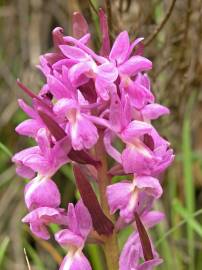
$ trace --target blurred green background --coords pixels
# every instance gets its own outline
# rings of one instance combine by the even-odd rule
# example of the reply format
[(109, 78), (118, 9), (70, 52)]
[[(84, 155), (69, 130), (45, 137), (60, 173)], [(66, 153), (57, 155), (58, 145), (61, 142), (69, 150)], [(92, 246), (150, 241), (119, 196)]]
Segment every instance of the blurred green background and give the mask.
[[(145, 56), (153, 61), (154, 68), (150, 73), (153, 91), (157, 97), (157, 101), (169, 107), (171, 111), (171, 115), (155, 122), (162, 135), (171, 141), (176, 154), (175, 162), (163, 177), (164, 194), (162, 200), (154, 208), (165, 211), (167, 219), (155, 228), (151, 233), (160, 255), (164, 258), (164, 263), (159, 269), (168, 270), (172, 268), (179, 270), (187, 269), (192, 270), (202, 270), (202, 264), (202, 120), (202, 0), (140, 0), (84, 1), (54, 0), (0, 0), (0, 149), (0, 270), (21, 270), (28, 269), (24, 253), (25, 249), (32, 270), (57, 269), (64, 252), (52, 239), (48, 242), (41, 241), (33, 237), (26, 226), (19, 221), (26, 212), (23, 199), (23, 189), (25, 181), (16, 176), (14, 166), (11, 162), (11, 155), (19, 150), (32, 144), (29, 139), (18, 136), (14, 130), (16, 125), (27, 117), (18, 109), (17, 98), (21, 97), (27, 99), (16, 84), (16, 78), (20, 78), (22, 82), (35, 91), (38, 91), (43, 82), (43, 78), (35, 67), (38, 62), (39, 55), (52, 49), (51, 31), (56, 25), (64, 28), (66, 34), (71, 34), (71, 16), (74, 11), (81, 11), (89, 22), (93, 38), (92, 44), (96, 49), (99, 45), (97, 13), (91, 8), (105, 7), (107, 1), (111, 3), (111, 33), (113, 37), (124, 28), (129, 31), (131, 39), (138, 37), (145, 36)], [(55, 178), (63, 193), (63, 206), (70, 201), (75, 201), (76, 193), (70, 167), (64, 167)], [(90, 244), (85, 250), (91, 261), (94, 270), (106, 269), (101, 248)], [(123, 231), (120, 236), (120, 246), (125, 241), (131, 229)], [(52, 230), (56, 229), (53, 225)]]

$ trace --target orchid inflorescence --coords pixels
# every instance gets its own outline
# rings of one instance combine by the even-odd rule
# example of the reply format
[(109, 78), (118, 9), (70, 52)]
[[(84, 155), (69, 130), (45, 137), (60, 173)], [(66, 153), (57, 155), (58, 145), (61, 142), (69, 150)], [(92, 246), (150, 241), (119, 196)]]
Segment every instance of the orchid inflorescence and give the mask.
[[(27, 93), (32, 100), (32, 106), (27, 105), (23, 100), (19, 100), (19, 106), (31, 118), (19, 124), (16, 129), (17, 133), (33, 138), (37, 145), (16, 153), (13, 157), (18, 175), (31, 180), (25, 186), (25, 202), (29, 212), (21, 221), (29, 224), (31, 232), (36, 236), (45, 240), (50, 238), (48, 227), (51, 223), (57, 224), (60, 229), (55, 235), (56, 241), (68, 251), (59, 270), (87, 270), (92, 269), (88, 260), (82, 251), (86, 243), (96, 243), (104, 246), (108, 269), (133, 270), (142, 270), (151, 269), (162, 262), (150, 239), (147, 234), (147, 230), (162, 220), (164, 216), (161, 212), (151, 210), (155, 200), (160, 198), (163, 191), (158, 178), (171, 163), (174, 157), (173, 152), (168, 141), (161, 137), (150, 122), (170, 112), (167, 108), (154, 102), (155, 98), (151, 90), (149, 78), (145, 72), (152, 68), (151, 61), (142, 56), (143, 50), (142, 38), (135, 39), (131, 44), (127, 32), (123, 31), (117, 36), (111, 48), (106, 15), (101, 9), (99, 15), (102, 43), (99, 55), (90, 48), (91, 41), (87, 22), (80, 13), (73, 14), (73, 36), (64, 36), (62, 28), (57, 27), (53, 31), (54, 52), (45, 54), (40, 57), (39, 68), (45, 77), (46, 82), (37, 95), (18, 81), (18, 85)], [(55, 173), (67, 163), (72, 164), (76, 185), (80, 194), (81, 198), (75, 205), (68, 203), (67, 210), (60, 207), (61, 199), (60, 191), (52, 178)], [(118, 233), (129, 225), (135, 230), (129, 237), (119, 255), (117, 240)], [(124, 176), (125, 180), (118, 181), (118, 176)]]

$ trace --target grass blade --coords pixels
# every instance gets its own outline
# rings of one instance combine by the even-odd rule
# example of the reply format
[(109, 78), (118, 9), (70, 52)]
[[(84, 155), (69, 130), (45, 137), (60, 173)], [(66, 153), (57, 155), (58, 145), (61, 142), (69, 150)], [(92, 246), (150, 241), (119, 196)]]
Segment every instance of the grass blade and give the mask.
[(27, 264), (28, 270), (32, 270), (30, 265), (28, 257), (26, 251), (26, 249), (24, 247), (24, 251), (25, 259)]
[[(191, 141), (190, 120), (188, 114), (186, 114), (184, 119), (183, 128), (182, 141), (183, 163), (184, 186), (185, 204), (189, 215), (193, 213), (195, 209), (194, 187), (193, 183), (192, 164), (192, 154)], [(190, 223), (187, 223), (187, 231), (188, 247), (188, 251), (190, 259), (189, 270), (194, 270), (194, 232), (192, 226), (190, 226)]]
[(190, 227), (201, 237), (202, 237), (202, 227), (189, 213), (186, 208), (183, 207), (178, 199), (175, 199), (173, 203), (173, 207), (177, 213), (178, 212), (180, 215), (180, 216), (184, 218), (189, 226)]
[[(156, 243), (155, 246), (157, 247), (168, 237), (173, 233), (180, 228), (185, 224), (186, 224), (187, 220), (188, 219), (183, 219), (183, 220), (174, 226), (169, 230), (165, 233), (163, 235)], [(199, 209), (199, 210), (192, 214), (191, 217), (196, 217), (202, 214), (202, 209)]]
[(10, 241), (11, 240), (7, 237), (6, 236), (0, 245), (0, 267), (1, 269), (4, 260), (7, 249)]
[(10, 159), (12, 157), (12, 153), (11, 152), (4, 144), (0, 142), (0, 148)]
[(37, 270), (44, 270), (46, 269), (42, 261), (37, 253), (33, 247), (27, 242), (25, 242), (25, 247), (27, 252), (27, 256), (28, 254), (30, 258), (31, 259), (36, 267)]
[(103, 268), (104, 261), (103, 260), (103, 254), (102, 254), (99, 246), (94, 244), (91, 244), (87, 245), (86, 249), (90, 258), (93, 269), (100, 270), (104, 269)]

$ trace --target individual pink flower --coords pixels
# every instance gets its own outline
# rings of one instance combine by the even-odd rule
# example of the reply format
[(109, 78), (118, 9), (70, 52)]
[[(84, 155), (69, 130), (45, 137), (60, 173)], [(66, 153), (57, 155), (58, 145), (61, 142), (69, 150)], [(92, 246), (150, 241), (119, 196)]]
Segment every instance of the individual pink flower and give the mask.
[(76, 150), (89, 149), (95, 145), (98, 139), (98, 134), (96, 126), (88, 119), (86, 113), (81, 111), (80, 108), (79, 104), (76, 100), (63, 98), (58, 101), (54, 107), (54, 112), (61, 117), (68, 119), (68, 121), (65, 128), (67, 134), (71, 135), (70, 136), (73, 149)]
[(141, 41), (144, 39), (140, 38), (136, 39), (131, 45), (130, 42), (129, 37), (127, 31), (124, 31), (119, 34), (115, 40), (109, 55), (109, 60), (115, 64), (118, 68), (120, 75), (124, 74), (130, 76), (128, 77), (133, 76), (137, 74), (139, 72), (148, 70), (152, 68), (152, 62), (147, 59), (137, 54), (137, 52), (133, 55), (131, 56), (133, 50), (139, 46)]
[(90, 215), (87, 209), (84, 205), (82, 201), (78, 201), (75, 207), (70, 203), (68, 206), (67, 221), (68, 225), (68, 229), (62, 230), (55, 234), (56, 241), (68, 251), (60, 267), (60, 270), (91, 270), (90, 264), (85, 256), (82, 251), (87, 237), (89, 233), (92, 228), (92, 223)]
[(122, 153), (122, 158), (121, 156), (123, 166), (126, 173), (132, 173), (148, 175), (158, 175), (170, 165), (174, 158), (173, 151), (169, 147), (169, 143), (161, 137), (158, 134), (154, 128), (150, 125), (143, 122), (142, 123), (134, 120), (128, 126), (121, 134), (122, 139), (126, 142), (126, 147)]
[(69, 70), (69, 77), (72, 83), (76, 88), (83, 84), (87, 83), (89, 79), (93, 79), (95, 84), (95, 88), (98, 96), (100, 96), (104, 100), (108, 100), (110, 92), (115, 88), (114, 82), (117, 78), (118, 72), (115, 66), (105, 59), (100, 57), (102, 62), (98, 65), (93, 57), (80, 48), (73, 46), (65, 45), (61, 45), (60, 48), (64, 55), (69, 58), (77, 62), (76, 64), (72, 66)]
[[(152, 243), (151, 244), (153, 256), (153, 259), (147, 260), (143, 262), (141, 262), (144, 258), (143, 253), (142, 246), (138, 232), (133, 232), (126, 242), (121, 253), (119, 261), (119, 270), (132, 270), (130, 269), (139, 270), (151, 270), (158, 265), (162, 263), (162, 259), (159, 256)], [(163, 213), (156, 211), (152, 211), (141, 214), (141, 219), (144, 224), (146, 228), (150, 228), (154, 226), (160, 222), (164, 217)], [(136, 227), (136, 225), (133, 226)]]
[(140, 263), (140, 260), (143, 259), (141, 242), (140, 241), (138, 233), (135, 233), (130, 236), (122, 250), (119, 261), (119, 270), (151, 270), (155, 267), (163, 262), (161, 258), (159, 258), (158, 254), (153, 248), (154, 257), (153, 259), (145, 261), (142, 263)]
[(65, 137), (64, 139), (58, 142), (52, 142), (52, 138), (45, 128), (39, 128), (36, 138), (39, 146), (32, 147), (22, 151), (14, 155), (13, 160), (15, 162), (18, 164), (23, 164), (26, 168), (30, 168), (30, 171), (33, 171), (39, 174), (41, 178), (49, 178), (63, 165), (69, 161), (68, 157), (68, 153), (72, 145), (68, 145), (68, 142)]
[[(68, 157), (67, 155), (70, 149), (70, 146), (68, 146), (66, 139), (56, 142), (54, 146), (51, 146), (51, 138), (47, 132), (46, 128), (40, 128), (38, 132), (36, 138), (38, 142), (39, 146), (29, 148), (18, 153), (13, 157), (13, 161), (17, 163), (18, 172), (23, 176), (25, 176), (33, 178), (25, 187), (25, 201), (28, 209), (33, 209), (44, 206), (51, 207), (58, 207), (60, 204), (60, 193), (55, 183), (50, 179), (60, 167), (69, 161)], [(38, 175), (33, 179), (34, 172)]]
[(150, 90), (150, 89), (147, 88), (147, 85), (145, 85), (145, 79), (143, 74), (140, 73), (139, 72), (134, 80), (125, 75), (122, 76), (120, 87), (125, 93), (123, 93), (129, 95), (131, 106), (137, 110), (140, 110), (144, 108), (147, 104), (155, 102), (154, 101), (154, 97)]
[(144, 193), (148, 196), (153, 197), (157, 199), (161, 197), (163, 191), (158, 179), (148, 176), (134, 176), (133, 182), (127, 181), (123, 181), (107, 186), (107, 196), (111, 214), (114, 214), (118, 210), (120, 210), (119, 214), (128, 224), (134, 217), (134, 213), (140, 199), (140, 193)]
[[(131, 161), (131, 159), (134, 159), (133, 151), (131, 154), (127, 159), (123, 159), (123, 156), (126, 150), (130, 153), (129, 151), (134, 150), (136, 149), (136, 145), (140, 147), (142, 143), (140, 138), (141, 138), (146, 134), (150, 132), (153, 128), (151, 125), (145, 122), (136, 120), (131, 121), (131, 113), (130, 108), (129, 106), (127, 110), (126, 108), (124, 115), (122, 112), (121, 107), (119, 109), (120, 113), (118, 115), (118, 113), (113, 116), (113, 121), (110, 119), (111, 120), (108, 125), (110, 124), (112, 126), (109, 126), (110, 131), (106, 131), (105, 134), (104, 140), (105, 146), (107, 153), (111, 156), (119, 163), (123, 163), (124, 168), (126, 173), (132, 173), (136, 172), (131, 170), (127, 172), (127, 166), (129, 166), (134, 163), (134, 160)], [(126, 148), (123, 150), (122, 155), (112, 146), (113, 138), (113, 137), (118, 136), (122, 141), (126, 143)], [(116, 126), (119, 126), (119, 132), (116, 131), (115, 122), (116, 120)], [(143, 174), (145, 173), (144, 171)]]

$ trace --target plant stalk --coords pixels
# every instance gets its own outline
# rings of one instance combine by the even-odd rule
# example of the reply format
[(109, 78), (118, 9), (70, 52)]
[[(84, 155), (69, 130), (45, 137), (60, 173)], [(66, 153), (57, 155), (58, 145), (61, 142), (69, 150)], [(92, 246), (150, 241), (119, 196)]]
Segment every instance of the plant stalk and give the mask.
[[(99, 139), (95, 147), (95, 150), (97, 159), (101, 161), (101, 165), (98, 168), (98, 183), (100, 196), (100, 200), (102, 208), (106, 216), (112, 220), (113, 218), (110, 214), (109, 207), (106, 195), (106, 189), (107, 187), (110, 183), (110, 179), (107, 173), (108, 169), (107, 166), (107, 162), (105, 148), (103, 142), (103, 131), (100, 131), (99, 138)], [(118, 245), (117, 236), (115, 232), (112, 232), (114, 233), (110, 235), (105, 237), (106, 240), (103, 246), (107, 264), (109, 270), (117, 270), (118, 268), (119, 254), (119, 250)]]

